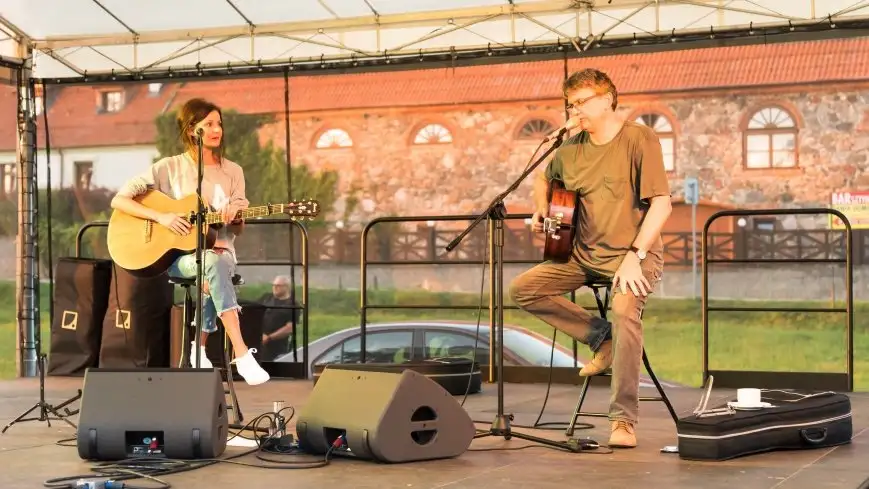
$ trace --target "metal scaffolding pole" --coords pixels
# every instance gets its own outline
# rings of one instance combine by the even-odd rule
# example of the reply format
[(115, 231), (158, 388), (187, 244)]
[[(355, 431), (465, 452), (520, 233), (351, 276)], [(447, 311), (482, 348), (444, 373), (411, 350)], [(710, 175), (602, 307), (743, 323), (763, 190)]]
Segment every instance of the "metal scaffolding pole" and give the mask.
[(19, 376), (34, 377), (38, 375), (38, 361), (37, 354), (39, 346), (39, 290), (37, 204), (36, 159), (36, 120), (34, 98), (35, 87), (31, 75), (31, 52), (21, 57), (29, 61), (19, 70), (17, 83), (18, 93), (17, 122), (18, 213), (17, 260), (16, 282), (17, 288), (16, 298), (17, 308), (16, 353), (17, 371)]

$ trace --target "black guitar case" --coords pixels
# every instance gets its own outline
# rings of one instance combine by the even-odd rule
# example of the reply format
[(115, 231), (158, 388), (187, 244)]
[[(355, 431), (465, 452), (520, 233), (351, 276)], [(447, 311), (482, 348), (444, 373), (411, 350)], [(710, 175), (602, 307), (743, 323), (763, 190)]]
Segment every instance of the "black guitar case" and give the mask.
[(820, 448), (850, 443), (852, 436), (852, 419), (850, 399), (845, 395), (832, 392), (805, 392), (774, 390), (761, 390), (761, 400), (773, 406), (754, 410), (728, 410), (727, 405), (717, 406), (705, 414), (683, 417), (677, 423), (679, 458), (690, 460), (720, 461), (767, 451)]

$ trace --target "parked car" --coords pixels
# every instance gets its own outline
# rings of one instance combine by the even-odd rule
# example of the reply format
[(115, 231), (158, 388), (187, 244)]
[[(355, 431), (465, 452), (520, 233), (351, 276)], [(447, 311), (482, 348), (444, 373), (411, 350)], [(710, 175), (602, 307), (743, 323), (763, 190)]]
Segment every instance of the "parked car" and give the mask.
[[(366, 361), (372, 363), (399, 363), (407, 361), (417, 362), (440, 357), (460, 357), (471, 358), (477, 329), (476, 323), (467, 323), (439, 321), (409, 321), (403, 322), (369, 324), (366, 328)], [(582, 368), (585, 360), (578, 358), (575, 362), (571, 350), (557, 343), (553, 352), (551, 336), (547, 337), (523, 327), (504, 325), (504, 366), (550, 366), (550, 356), (554, 367)], [(319, 338), (309, 344), (309, 376), (313, 378), (314, 366), (336, 363), (359, 363), (361, 359), (360, 338), (360, 327), (356, 326)], [(477, 363), (484, 365), (489, 363), (489, 324), (480, 324), (476, 359)], [(275, 358), (274, 362), (294, 362), (292, 351)], [(640, 386), (644, 388), (655, 386), (643, 370)], [(658, 379), (665, 388), (680, 386), (680, 384)], [(300, 362), (303, 358), (303, 351), (300, 346), (295, 353)], [(589, 352), (587, 348), (580, 344), (580, 352)]]
[[(416, 362), (441, 357), (472, 357), (477, 329), (476, 323), (466, 323), (426, 321), (370, 324), (366, 328), (366, 361), (376, 363), (400, 363), (408, 361)], [(553, 356), (552, 340), (527, 329), (515, 326), (504, 326), (504, 366), (549, 366), (551, 355), (553, 367), (581, 367), (585, 364), (580, 360), (574, 362), (572, 351), (556, 343)], [(313, 372), (315, 365), (338, 363), (357, 363), (361, 360), (360, 337), (361, 330), (359, 326), (336, 332), (311, 342), (308, 347), (309, 359), (309, 372)], [(488, 324), (480, 324), (476, 361), (480, 364), (489, 364), (489, 341), (490, 333)], [(293, 362), (293, 351), (276, 357), (275, 362)], [(303, 357), (302, 348), (298, 348), (295, 353), (300, 362)]]

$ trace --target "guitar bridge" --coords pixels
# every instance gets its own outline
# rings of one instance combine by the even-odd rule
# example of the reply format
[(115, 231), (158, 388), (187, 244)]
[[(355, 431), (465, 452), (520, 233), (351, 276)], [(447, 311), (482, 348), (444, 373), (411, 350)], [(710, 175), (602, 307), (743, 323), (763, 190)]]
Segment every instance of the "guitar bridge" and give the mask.
[(147, 243), (151, 241), (151, 239), (153, 232), (153, 221), (145, 219), (145, 223), (144, 236), (144, 241)]
[(562, 223), (564, 217), (563, 213), (559, 212), (554, 214), (554, 217), (548, 218), (543, 218), (543, 223), (544, 233), (549, 234), (553, 240), (558, 240), (562, 238), (558, 233)]

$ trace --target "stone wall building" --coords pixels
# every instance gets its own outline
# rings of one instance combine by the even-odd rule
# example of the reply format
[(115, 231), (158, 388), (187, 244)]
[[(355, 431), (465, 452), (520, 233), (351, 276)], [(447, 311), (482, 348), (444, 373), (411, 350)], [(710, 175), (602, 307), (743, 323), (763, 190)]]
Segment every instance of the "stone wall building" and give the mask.
[[(566, 120), (559, 88), (565, 73), (591, 65), (608, 72), (619, 89), (619, 115), (653, 126), (659, 133), (676, 202), (682, 198), (684, 177), (699, 178), (701, 200), (698, 221), (723, 208), (827, 207), (832, 191), (869, 188), (866, 149), (869, 144), (869, 39), (834, 40), (593, 57), (563, 61), (534, 62), (434, 70), (296, 78), (291, 86), (291, 151), (294, 162), (341, 171), (341, 193), (360, 203), (348, 217), (362, 223), (377, 215), (463, 214), (476, 211), (519, 176), (543, 135)], [(213, 96), (222, 104), (246, 110), (249, 93), (270, 94), (255, 104), (282, 107), (282, 80), (244, 80), (184, 87), (181, 94)], [(529, 212), (530, 182), (522, 186), (508, 202), (511, 212)], [(282, 111), (277, 111), (280, 122), (263, 130), (263, 138), (285, 147)], [(677, 206), (669, 231), (690, 230), (690, 212)], [(816, 222), (782, 219), (775, 226), (823, 226), (825, 217)], [(757, 219), (757, 227), (773, 225), (765, 219)], [(721, 223), (721, 231), (733, 225)]]

